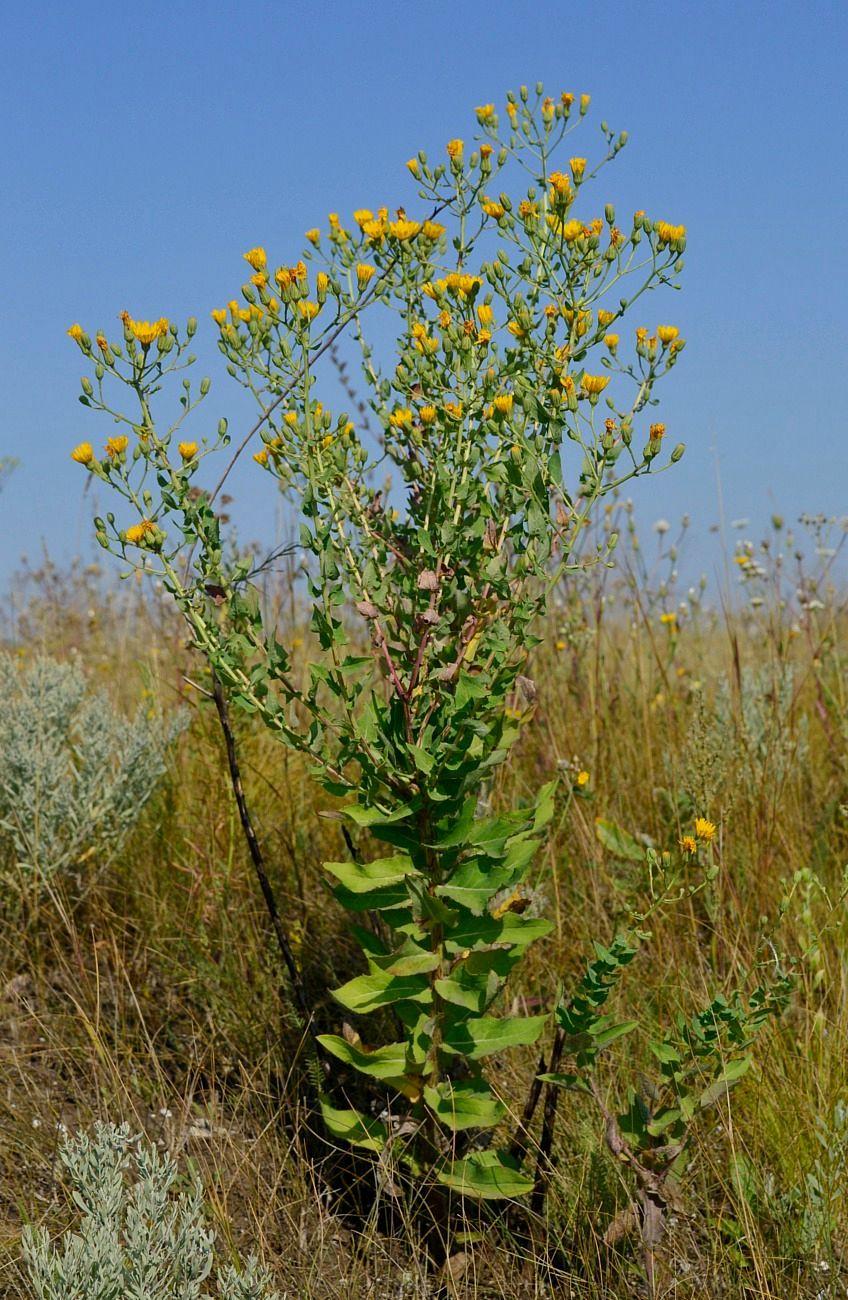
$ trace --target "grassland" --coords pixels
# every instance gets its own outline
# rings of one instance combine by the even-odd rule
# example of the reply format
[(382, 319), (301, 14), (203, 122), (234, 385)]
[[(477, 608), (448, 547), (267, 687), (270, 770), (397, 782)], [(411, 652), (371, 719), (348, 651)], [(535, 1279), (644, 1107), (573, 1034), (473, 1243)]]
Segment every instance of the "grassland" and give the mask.
[[(171, 751), (168, 772), (121, 852), (66, 873), (38, 898), (21, 899), (14, 856), (5, 840), (0, 915), (0, 1295), (25, 1296), (17, 1241), (24, 1221), (60, 1230), (70, 1217), (55, 1166), (59, 1135), (99, 1119), (128, 1120), (202, 1175), (222, 1250), (258, 1250), (289, 1297), (416, 1300), (431, 1296), (630, 1296), (644, 1293), (629, 1181), (606, 1147), (602, 1122), (590, 1099), (561, 1096), (551, 1188), (544, 1215), (529, 1225), (502, 1211), (469, 1219), (469, 1240), (433, 1243), (415, 1206), (398, 1202), (373, 1164), (328, 1146), (308, 1105), (306, 1054), (241, 832), (219, 730), (202, 671), (173, 612), (157, 593), (114, 588), (96, 568), (62, 571), (48, 565), (23, 575), (5, 641), (24, 664), (38, 653), (74, 660), (129, 713), (143, 700), (168, 714), (185, 709), (190, 723)], [(644, 1025), (604, 1066), (609, 1096), (621, 1101), (651, 1067), (643, 1039), (680, 1011), (687, 1015), (765, 960), (761, 939), (785, 906), (778, 942), (797, 977), (790, 1007), (759, 1041), (753, 1069), (698, 1128), (675, 1182), (660, 1294), (677, 1296), (828, 1297), (848, 1294), (845, 1187), (848, 1182), (848, 912), (841, 901), (848, 850), (848, 693), (844, 599), (824, 571), (808, 571), (779, 532), (732, 570), (745, 580), (741, 600), (676, 590), (672, 558), (648, 567), (633, 533), (616, 572), (587, 568), (564, 589), (529, 668), (539, 692), (515, 761), (488, 794), (493, 804), (529, 797), (559, 769), (566, 787), (584, 769), (590, 780), (567, 800), (533, 876), (533, 905), (555, 922), (552, 936), (536, 946), (510, 996), (543, 1010), (580, 975), (592, 939), (610, 940), (636, 893), (635, 866), (603, 848), (594, 825), (601, 816), (660, 848), (675, 846), (697, 813), (715, 821), (717, 874), (706, 890), (659, 915), (617, 1001), (622, 1014)], [(322, 881), (321, 863), (340, 851), (339, 825), (302, 764), (241, 716), (236, 734), (247, 793), (316, 1024), (337, 1031), (340, 1011), (326, 991), (357, 970), (356, 947)], [(268, 584), (290, 642), (308, 649), (308, 620), (290, 573)], [(510, 1053), (498, 1073), (498, 1090), (518, 1117), (535, 1069), (536, 1052)]]

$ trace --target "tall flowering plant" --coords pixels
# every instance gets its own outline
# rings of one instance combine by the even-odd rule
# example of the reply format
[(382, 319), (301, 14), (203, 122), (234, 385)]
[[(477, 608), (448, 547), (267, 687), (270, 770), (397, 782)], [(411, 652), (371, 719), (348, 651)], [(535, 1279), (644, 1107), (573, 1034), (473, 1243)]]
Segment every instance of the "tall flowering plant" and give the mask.
[[(251, 272), (238, 297), (212, 314), (228, 371), (258, 403), (256, 462), (298, 506), (316, 649), (303, 686), (280, 628), (265, 623), (247, 563), (227, 558), (204, 463), (230, 444), (226, 424), (203, 442), (182, 440), (181, 424), (210, 390), (204, 378), (196, 391), (187, 373), (197, 323), (143, 322), (124, 314), (120, 341), (70, 329), (94, 373), (82, 380), (84, 405), (110, 415), (121, 428), (99, 456), (86, 441), (72, 455), (124, 499), (120, 514), (95, 520), (100, 545), (165, 583), (227, 696), (309, 760), (316, 778), (341, 804), (361, 849), (325, 866), (336, 898), (358, 923), (364, 970), (333, 993), (346, 1013), (390, 1012), (391, 1040), (372, 1046), (356, 1030), (319, 1036), (323, 1051), (372, 1080), (387, 1103), (379, 1116), (322, 1100), (330, 1133), (375, 1151), (389, 1147), (418, 1174), (482, 1198), (522, 1194), (532, 1186), (514, 1158), (479, 1135), (500, 1125), (507, 1111), (487, 1072), (487, 1061), (510, 1047), (535, 1042), (548, 1018), (508, 1012), (499, 997), (514, 966), (550, 925), (528, 909), (524, 883), (555, 807), (555, 781), (544, 786), (530, 806), (489, 814), (480, 795), (509, 754), (537, 697), (526, 670), (551, 588), (568, 572), (576, 539), (601, 498), (625, 482), (679, 459), (682, 445), (667, 453), (664, 426), (651, 419), (655, 383), (675, 365), (684, 343), (674, 325), (623, 327), (632, 306), (653, 287), (677, 284), (687, 231), (639, 211), (623, 230), (612, 206), (593, 203), (594, 181), (627, 141), (602, 124), (602, 149), (591, 159), (565, 147), (589, 110), (589, 96), (546, 97), (541, 86), (508, 96), (504, 122), (491, 104), (478, 107), (475, 143), (454, 139), (436, 166), (421, 152), (407, 163), (421, 202), (419, 212), (362, 209), (308, 232), (301, 259), (275, 268), (261, 246), (244, 254)], [(326, 406), (319, 360), (343, 332), (357, 341), (378, 438)], [(379, 312), (395, 320), (396, 352), (386, 366), (370, 325)], [(168, 416), (164, 392), (182, 378), (177, 414)], [(133, 400), (127, 415), (111, 397), (122, 387)], [(375, 473), (389, 468), (393, 487), (376, 486)], [(505, 187), (524, 172), (518, 194)]]

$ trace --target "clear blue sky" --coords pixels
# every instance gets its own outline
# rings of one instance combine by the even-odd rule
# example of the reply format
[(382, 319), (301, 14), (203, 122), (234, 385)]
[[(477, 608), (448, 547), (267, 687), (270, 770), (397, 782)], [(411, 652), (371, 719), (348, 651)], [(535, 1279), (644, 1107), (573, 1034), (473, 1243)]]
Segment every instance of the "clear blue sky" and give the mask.
[[(689, 345), (673, 375), (658, 390), (671, 438), (686, 440), (688, 453), (676, 471), (634, 489), (644, 521), (690, 512), (700, 532), (691, 561), (712, 574), (707, 527), (716, 517), (716, 456), (720, 465), (727, 514), (764, 522), (772, 510), (848, 513), (848, 443), (845, 424), (845, 295), (848, 278), (845, 75), (848, 17), (846, 0), (681, 0), (676, 4), (522, 2), (503, 0), (366, 5), (349, 0), (248, 0), (101, 5), (36, 2), (5, 7), (0, 72), (3, 135), (0, 455), (15, 455), (22, 464), (0, 493), (0, 586), (5, 585), (22, 551), (35, 558), (44, 543), (57, 561), (89, 553), (91, 501), (81, 498), (85, 477), (67, 453), (83, 437), (99, 443), (110, 431), (76, 403), (82, 358), (64, 332), (73, 321), (110, 328), (122, 307), (139, 317), (199, 315), (215, 385), (206, 410), (243, 427), (237, 392), (220, 373), (209, 311), (242, 283), (242, 250), (262, 243), (276, 262), (298, 253), (306, 227), (325, 223), (327, 211), (416, 202), (404, 162), (419, 146), (437, 154), (449, 137), (474, 133), (473, 107), (525, 82), (592, 93), (592, 115), (579, 151), (590, 152), (600, 118), (630, 132), (630, 144), (607, 175), (624, 212), (640, 207), (689, 227), (684, 288), (673, 307)], [(241, 535), (256, 536), (275, 507), (266, 478), (249, 466), (234, 484)]]

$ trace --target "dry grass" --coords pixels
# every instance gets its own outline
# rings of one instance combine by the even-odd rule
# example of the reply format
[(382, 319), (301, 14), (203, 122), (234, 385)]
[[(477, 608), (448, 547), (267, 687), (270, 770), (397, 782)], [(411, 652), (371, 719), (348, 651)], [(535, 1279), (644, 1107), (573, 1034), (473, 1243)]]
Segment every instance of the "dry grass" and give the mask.
[[(5, 1115), (0, 1142), (0, 1295), (25, 1296), (17, 1265), (20, 1224), (32, 1220), (60, 1229), (67, 1213), (54, 1162), (59, 1133), (101, 1118), (130, 1121), (202, 1173), (222, 1248), (257, 1248), (275, 1271), (289, 1297), (576, 1296), (640, 1295), (639, 1244), (626, 1225), (630, 1188), (607, 1152), (599, 1119), (587, 1102), (562, 1095), (553, 1184), (544, 1223), (490, 1214), (473, 1223), (473, 1241), (439, 1243), (414, 1204), (399, 1210), (371, 1162), (328, 1147), (304, 1106), (307, 1065), (242, 839), (213, 710), (187, 679), (202, 685), (202, 669), (183, 645), (182, 630), (161, 599), (106, 590), (94, 570), (68, 578), (48, 566), (22, 583), (10, 641), (23, 657), (38, 649), (80, 661), (129, 710), (145, 692), (193, 714), (164, 783), (129, 844), (80, 900), (80, 880), (70, 880), (26, 918), (8, 904), (0, 921), (0, 1089)], [(562, 761), (591, 771), (587, 797), (575, 799), (534, 871), (538, 903), (555, 921), (554, 935), (534, 949), (513, 995), (543, 1008), (579, 974), (591, 938), (609, 939), (634, 896), (635, 882), (597, 843), (593, 820), (605, 816), (663, 846), (675, 842), (695, 810), (720, 823), (719, 874), (708, 892), (663, 915), (624, 988), (619, 1005), (651, 1029), (733, 983), (754, 963), (764, 915), (773, 918), (795, 870), (810, 867), (816, 880), (797, 884), (782, 936), (788, 954), (802, 957), (796, 994), (784, 1021), (767, 1031), (751, 1074), (699, 1132), (683, 1173), (665, 1248), (665, 1295), (809, 1297), (848, 1295), (843, 1261), (847, 1220), (841, 1185), (831, 1188), (825, 1214), (812, 1180), (848, 1180), (848, 1130), (837, 1133), (837, 1103), (847, 1102), (848, 936), (839, 897), (848, 849), (848, 746), (843, 609), (822, 587), (822, 609), (778, 609), (774, 600), (752, 613), (690, 613), (676, 634), (658, 620), (672, 598), (638, 571), (635, 585), (594, 574), (575, 582), (532, 661), (541, 696), (514, 767), (500, 776), (494, 800), (529, 797)], [(339, 852), (338, 824), (318, 816), (325, 805), (302, 766), (242, 718), (238, 733), (249, 796), (317, 1021), (322, 1028), (338, 1028), (338, 1011), (326, 992), (357, 969), (357, 949), (322, 885), (321, 861)], [(531, 1054), (514, 1053), (497, 1070), (497, 1087), (519, 1113), (536, 1063)], [(636, 1038), (608, 1063), (608, 1085), (620, 1098), (648, 1061)], [(292, 619), (291, 585), (283, 583), (279, 607)]]

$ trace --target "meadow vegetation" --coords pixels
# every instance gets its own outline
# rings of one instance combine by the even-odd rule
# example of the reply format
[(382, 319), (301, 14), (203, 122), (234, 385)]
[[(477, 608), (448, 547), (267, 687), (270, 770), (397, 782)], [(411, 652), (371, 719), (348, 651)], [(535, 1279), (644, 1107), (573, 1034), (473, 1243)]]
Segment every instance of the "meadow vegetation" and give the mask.
[[(228, 537), (220, 500), (230, 432), (198, 440), (183, 429), (211, 389), (186, 375), (198, 326), (122, 317), (122, 339), (69, 330), (89, 366), (80, 400), (121, 427), (99, 455), (86, 440), (72, 454), (116, 499), (94, 532), (129, 580), (116, 588), (113, 566), (22, 573), (0, 663), (8, 706), (0, 768), (4, 1024), (0, 1071), (10, 1119), (2, 1140), (3, 1288), (11, 1295), (107, 1297), (119, 1281), (147, 1297), (225, 1295), (376, 1296), (843, 1295), (848, 1099), (845, 1089), (846, 695), (843, 598), (834, 576), (845, 533), (835, 521), (804, 520), (796, 537), (776, 518), (768, 539), (736, 545), (722, 591), (681, 587), (668, 524), (640, 538), (628, 483), (680, 459), (650, 408), (684, 344), (677, 325), (643, 326), (645, 293), (677, 287), (687, 231), (639, 211), (623, 234), (610, 204), (592, 218), (583, 191), (627, 143), (602, 123), (602, 156), (555, 165), (554, 154), (589, 112), (588, 96), (547, 98), (540, 87), (508, 97), (505, 132), (492, 105), (477, 108), (481, 144), (451, 140), (444, 165), (417, 154), (407, 166), (430, 215), (365, 211), (308, 232), (304, 258), (272, 273), (264, 248), (251, 248), (242, 299), (213, 314), (227, 370), (258, 402), (256, 465), (277, 479), (292, 521), (292, 539), (268, 558)], [(356, 421), (319, 401), (332, 362), (358, 408)], [(392, 360), (364, 332), (372, 307), (398, 318)], [(337, 348), (358, 343), (363, 377), (353, 381)], [(531, 178), (520, 198), (497, 187), (522, 166)], [(100, 1261), (79, 1291), (82, 1258)]]

